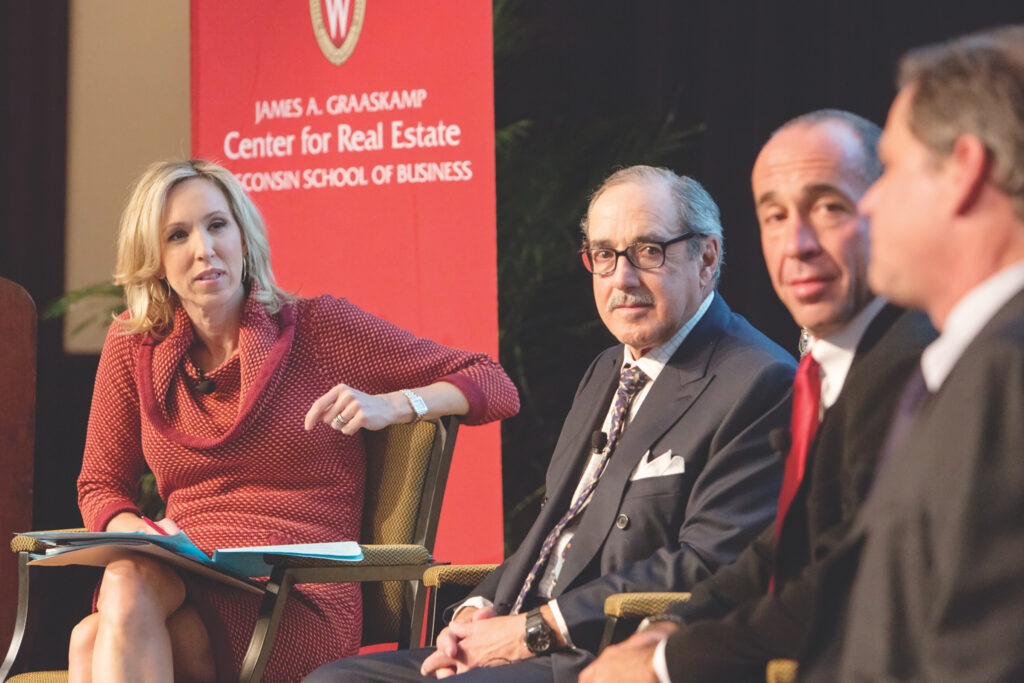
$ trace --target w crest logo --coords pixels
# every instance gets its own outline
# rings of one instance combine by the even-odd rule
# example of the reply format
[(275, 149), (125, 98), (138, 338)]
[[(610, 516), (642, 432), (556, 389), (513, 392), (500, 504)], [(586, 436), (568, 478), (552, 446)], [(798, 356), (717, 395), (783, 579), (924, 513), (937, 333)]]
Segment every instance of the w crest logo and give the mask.
[(332, 64), (339, 65), (346, 61), (354, 50), (360, 34), (364, 18), (366, 0), (310, 0), (310, 10), (312, 23), (317, 42), (323, 54)]

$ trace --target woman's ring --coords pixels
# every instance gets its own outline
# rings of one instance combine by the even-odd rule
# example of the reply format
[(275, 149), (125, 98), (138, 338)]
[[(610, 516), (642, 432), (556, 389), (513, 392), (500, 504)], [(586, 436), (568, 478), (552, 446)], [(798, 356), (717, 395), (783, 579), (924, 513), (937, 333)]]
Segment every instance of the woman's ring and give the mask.
[(349, 420), (345, 419), (340, 413), (334, 417), (331, 424), (335, 429), (341, 430), (347, 424)]

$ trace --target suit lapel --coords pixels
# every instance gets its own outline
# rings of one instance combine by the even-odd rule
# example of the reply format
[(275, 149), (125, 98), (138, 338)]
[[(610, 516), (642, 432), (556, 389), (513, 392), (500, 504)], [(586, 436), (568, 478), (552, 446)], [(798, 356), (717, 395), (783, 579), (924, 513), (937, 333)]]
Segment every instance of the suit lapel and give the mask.
[(547, 478), (548, 482), (555, 482), (555, 486), (546, 492), (546, 502), (515, 555), (516, 559), (505, 574), (509, 578), (505, 587), (508, 593), (500, 592), (498, 598), (511, 603), (540, 551), (541, 546), (546, 536), (568, 509), (591, 449), (591, 436), (594, 430), (600, 429), (617, 386), (622, 357), (622, 347), (618, 346), (605, 353), (596, 361), (591, 375), (566, 420), (566, 434), (560, 438), (551, 459), (551, 471)]
[[(629, 423), (616, 448), (587, 508), (584, 512), (573, 539), (572, 546), (558, 580), (556, 594), (572, 584), (594, 558), (612, 527), (634, 469), (654, 443), (688, 413), (713, 377), (708, 371), (714, 348), (721, 335), (730, 312), (720, 295), (716, 296), (704, 317), (689, 335), (659, 375), (633, 420)], [(574, 489), (578, 482), (574, 480), (570, 483)]]
[[(622, 358), (622, 346), (607, 354), (595, 366), (593, 374), (584, 393), (577, 402), (581, 405), (580, 416), (573, 418), (574, 433), (566, 439), (564, 446), (560, 443), (552, 457), (552, 465), (556, 468), (549, 479), (556, 481), (556, 489), (547, 491), (548, 501), (546, 508), (553, 509), (557, 519), (568, 509), (571, 498), (591, 452), (591, 440), (593, 432), (600, 429), (607, 413), (618, 383)], [(543, 525), (546, 534), (554, 524), (554, 520), (550, 525)]]

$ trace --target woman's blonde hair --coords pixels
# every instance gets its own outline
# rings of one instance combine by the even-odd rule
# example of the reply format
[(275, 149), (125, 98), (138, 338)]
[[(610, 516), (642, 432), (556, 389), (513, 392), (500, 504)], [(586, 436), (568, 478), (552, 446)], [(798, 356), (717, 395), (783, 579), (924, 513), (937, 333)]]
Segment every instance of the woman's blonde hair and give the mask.
[(149, 332), (159, 337), (165, 336), (173, 326), (175, 296), (166, 282), (158, 277), (161, 269), (161, 229), (168, 195), (177, 184), (193, 178), (205, 179), (215, 184), (223, 193), (229, 204), (234, 218), (240, 229), (243, 251), (243, 285), (250, 291), (252, 283), (256, 285), (255, 297), (271, 315), (279, 311), (282, 303), (292, 297), (276, 286), (270, 263), (270, 255), (265, 225), (258, 210), (233, 174), (221, 166), (205, 160), (192, 159), (185, 161), (166, 161), (154, 163), (135, 182), (121, 219), (118, 235), (115, 282), (123, 286), (129, 315), (126, 319), (120, 319), (123, 333), (129, 334)]

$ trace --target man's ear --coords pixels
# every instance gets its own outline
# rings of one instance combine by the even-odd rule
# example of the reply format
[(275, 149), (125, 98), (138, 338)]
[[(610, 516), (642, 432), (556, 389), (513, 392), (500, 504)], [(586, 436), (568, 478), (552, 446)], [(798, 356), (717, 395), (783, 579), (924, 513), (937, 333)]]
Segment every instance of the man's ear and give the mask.
[(951, 153), (944, 162), (953, 208), (957, 215), (967, 214), (974, 207), (982, 191), (990, 179), (993, 169), (993, 158), (981, 140), (976, 135), (962, 134), (956, 139)]
[(714, 236), (707, 236), (702, 239), (701, 261), (702, 261), (700, 278), (702, 285), (707, 285), (713, 282), (715, 274), (718, 269), (720, 258), (720, 243), (718, 238)]

